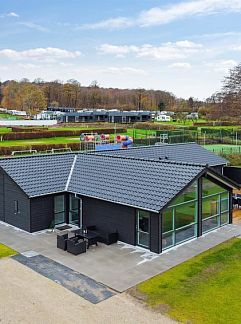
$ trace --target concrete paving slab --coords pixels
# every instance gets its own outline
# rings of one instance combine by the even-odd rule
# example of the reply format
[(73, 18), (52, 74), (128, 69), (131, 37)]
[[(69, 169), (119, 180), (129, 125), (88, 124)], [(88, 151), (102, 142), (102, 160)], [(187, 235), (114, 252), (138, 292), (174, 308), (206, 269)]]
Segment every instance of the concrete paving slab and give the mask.
[(1, 242), (20, 252), (35, 251), (42, 255), (93, 279), (117, 291), (122, 292), (140, 282), (165, 271), (184, 261), (217, 245), (235, 236), (241, 236), (241, 225), (228, 225), (206, 234), (202, 237), (185, 243), (168, 250), (159, 255), (147, 251), (141, 248), (131, 246), (120, 242), (109, 246), (100, 243), (98, 247), (91, 246), (87, 253), (75, 256), (56, 248), (56, 233), (43, 232), (38, 234), (31, 234), (19, 230), (0, 222), (0, 242)]

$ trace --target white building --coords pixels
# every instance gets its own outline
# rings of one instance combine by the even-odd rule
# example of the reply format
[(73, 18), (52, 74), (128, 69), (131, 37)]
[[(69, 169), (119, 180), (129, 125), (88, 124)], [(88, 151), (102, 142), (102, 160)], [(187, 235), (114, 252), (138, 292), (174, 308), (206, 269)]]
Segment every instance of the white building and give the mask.
[(171, 121), (171, 117), (167, 115), (161, 114), (162, 115), (158, 115), (156, 118), (156, 121), (161, 121), (170, 122)]

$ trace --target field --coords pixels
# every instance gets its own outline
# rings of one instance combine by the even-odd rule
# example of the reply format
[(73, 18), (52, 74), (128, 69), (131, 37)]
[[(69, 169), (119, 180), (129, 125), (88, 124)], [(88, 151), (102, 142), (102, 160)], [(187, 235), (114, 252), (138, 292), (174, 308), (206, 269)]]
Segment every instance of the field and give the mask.
[(241, 292), (241, 239), (234, 238), (191, 259), (177, 266), (166, 272), (140, 284), (136, 287), (138, 295), (151, 307), (164, 313), (166, 313), (174, 319), (183, 323), (204, 324), (212, 324), (216, 323), (223, 324), (229, 323), (236, 324), (240, 324), (241, 314), (241, 302), (240, 298)]
[(233, 154), (238, 153), (238, 154), (241, 153), (241, 145), (237, 145), (221, 144), (213, 144), (211, 145), (204, 145), (205, 148), (215, 153)]

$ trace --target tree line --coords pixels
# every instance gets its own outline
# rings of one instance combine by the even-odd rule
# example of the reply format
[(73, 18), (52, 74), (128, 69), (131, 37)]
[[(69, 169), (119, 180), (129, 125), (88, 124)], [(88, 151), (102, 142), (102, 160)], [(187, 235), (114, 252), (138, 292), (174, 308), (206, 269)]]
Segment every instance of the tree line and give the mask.
[(240, 120), (241, 114), (241, 63), (230, 70), (227, 76), (225, 76), (222, 82), (222, 88), (206, 100), (206, 114), (210, 119), (221, 120)]
[(171, 93), (167, 91), (157, 90), (133, 89), (103, 88), (99, 86), (97, 81), (93, 81), (89, 86), (83, 86), (76, 80), (72, 79), (64, 83), (58, 80), (50, 82), (46, 82), (38, 78), (31, 83), (27, 78), (20, 81), (10, 80), (0, 84), (0, 98), (1, 106), (8, 109), (24, 110), (31, 114), (44, 109), (48, 106), (72, 107), (77, 109), (90, 108), (95, 108), (129, 110), (150, 110), (193, 111), (197, 111), (201, 104), (198, 100), (191, 98), (187, 100), (177, 98)]

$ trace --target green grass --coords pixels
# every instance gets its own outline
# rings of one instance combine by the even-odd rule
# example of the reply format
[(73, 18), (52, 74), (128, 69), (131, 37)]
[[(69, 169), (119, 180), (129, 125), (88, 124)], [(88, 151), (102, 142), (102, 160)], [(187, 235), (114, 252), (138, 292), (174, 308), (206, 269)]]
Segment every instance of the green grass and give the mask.
[(43, 138), (36, 139), (16, 140), (12, 140), (0, 141), (0, 147), (1, 147), (22, 146), (27, 145), (48, 144), (59, 144), (76, 143), (80, 142), (80, 141), (79, 137), (75, 137), (71, 136), (73, 137), (63, 137)]
[(14, 255), (17, 253), (16, 251), (0, 243), (0, 258)]
[(212, 144), (210, 145), (204, 145), (204, 149), (205, 148), (216, 153), (220, 153), (221, 152), (227, 154), (237, 153), (241, 153), (241, 145), (237, 145), (221, 144)]
[(211, 249), (173, 268), (166, 272), (140, 284), (136, 288), (138, 293), (145, 301), (148, 305), (166, 313), (174, 319), (183, 323), (204, 324), (224, 324), (229, 323), (236, 324), (240, 324), (241, 319), (241, 239), (234, 238)]

